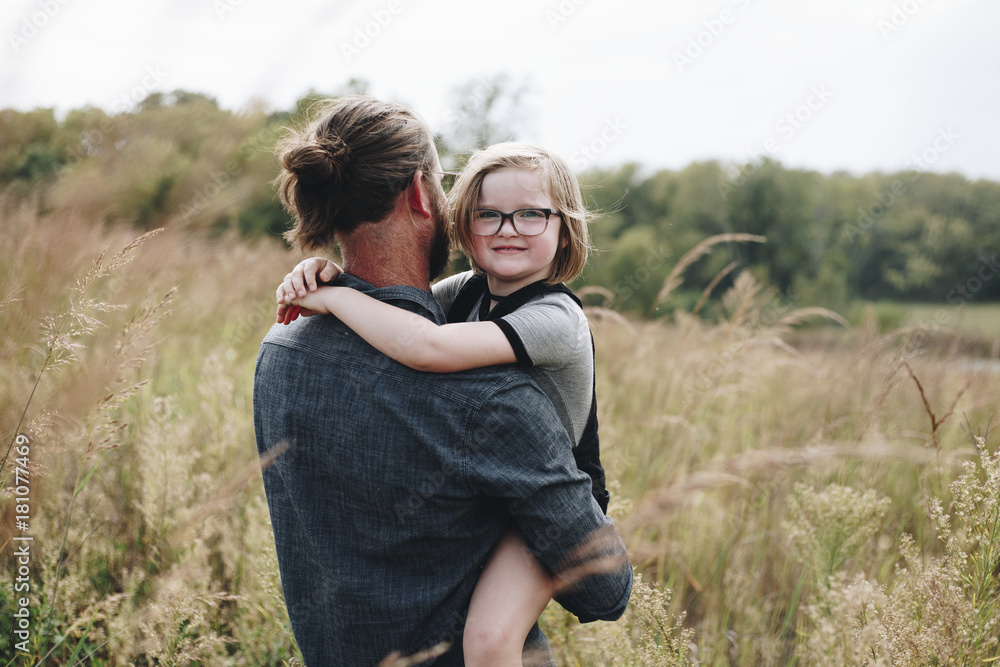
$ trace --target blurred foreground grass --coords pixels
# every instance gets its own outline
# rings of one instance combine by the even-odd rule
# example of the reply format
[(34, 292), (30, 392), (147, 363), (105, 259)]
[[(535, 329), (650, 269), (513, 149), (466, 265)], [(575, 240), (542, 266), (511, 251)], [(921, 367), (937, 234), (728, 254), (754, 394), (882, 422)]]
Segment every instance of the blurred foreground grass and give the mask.
[[(997, 656), (1000, 474), (988, 425), (997, 415), (1000, 374), (970, 372), (958, 358), (960, 333), (913, 328), (885, 331), (873, 315), (821, 345), (797, 345), (811, 334), (794, 328), (825, 313), (788, 310), (745, 273), (722, 298), (723, 321), (711, 324), (679, 311), (672, 322), (630, 322), (598, 308), (590, 312), (598, 350), (598, 391), (604, 456), (615, 495), (611, 509), (642, 577), (625, 620), (581, 626), (553, 603), (542, 619), (561, 665), (721, 665), (974, 664)], [(22, 653), (12, 632), (0, 635), (0, 654), (15, 664), (290, 664), (297, 656), (284, 607), (254, 443), (251, 408), (254, 357), (271, 320), (274, 283), (296, 259), (278, 245), (162, 232), (130, 248), (136, 233), (62, 215), (42, 218), (15, 210), (4, 215), (0, 252), (3, 449), (21, 433), (30, 445), (27, 457), (13, 451), (3, 470), (0, 503), (0, 609), (5, 620), (18, 614), (16, 537), (29, 536), (30, 632)], [(30, 519), (21, 529), (14, 471), (28, 471)]]

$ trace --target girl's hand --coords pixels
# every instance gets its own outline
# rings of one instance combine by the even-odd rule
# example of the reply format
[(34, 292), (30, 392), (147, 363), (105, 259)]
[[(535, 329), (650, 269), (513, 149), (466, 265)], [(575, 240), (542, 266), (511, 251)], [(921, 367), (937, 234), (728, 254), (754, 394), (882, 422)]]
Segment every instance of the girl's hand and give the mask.
[(291, 304), (282, 304), (278, 306), (276, 322), (287, 325), (289, 324), (300, 316), (307, 317), (316, 314), (314, 311)]
[(306, 315), (321, 314), (328, 314), (332, 312), (329, 299), (332, 299), (334, 292), (338, 289), (344, 289), (346, 288), (326, 287), (320, 287), (314, 291), (308, 293), (304, 296), (295, 298), (292, 305), (300, 310), (300, 314)]
[(299, 305), (292, 306), (292, 302), (297, 298), (304, 297), (310, 292), (315, 292), (318, 287), (318, 282), (328, 282), (334, 280), (342, 273), (342, 269), (336, 264), (322, 257), (313, 257), (298, 263), (279, 286), (276, 291), (276, 300), (278, 304), (276, 318), (277, 323), (288, 324), (296, 319), (299, 315), (308, 316), (317, 312)]
[(296, 265), (290, 273), (286, 275), (283, 282), (276, 290), (276, 299), (278, 304), (290, 304), (294, 299), (306, 296), (307, 292), (314, 292), (318, 287), (318, 282), (328, 282), (334, 280), (342, 273), (342, 269), (336, 264), (322, 257), (314, 257), (302, 261)]

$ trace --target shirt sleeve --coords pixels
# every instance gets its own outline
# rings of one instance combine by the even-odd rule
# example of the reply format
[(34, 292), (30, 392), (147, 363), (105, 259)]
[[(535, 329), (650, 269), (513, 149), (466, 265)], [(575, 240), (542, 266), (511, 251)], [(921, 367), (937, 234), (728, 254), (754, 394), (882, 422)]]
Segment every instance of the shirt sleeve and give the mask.
[(467, 281), (474, 275), (472, 271), (465, 271), (443, 279), (434, 284), (431, 288), (432, 294), (446, 315), (446, 317), (458, 294)]
[(476, 411), (466, 444), (469, 478), (475, 492), (500, 499), (523, 535), (528, 548), (549, 570), (558, 575), (585, 570), (588, 564), (604, 558), (613, 563), (585, 576), (567, 593), (557, 596), (557, 601), (585, 622), (596, 620), (615, 620), (624, 612), (632, 588), (632, 571), (624, 545), (614, 528), (614, 522), (604, 515), (592, 495), (590, 478), (577, 468), (572, 452), (572, 443), (552, 405), (533, 382), (512, 383), (495, 394)]
[(589, 327), (583, 311), (567, 295), (557, 294), (548, 294), (527, 303), (515, 311), (499, 319), (497, 323), (508, 339), (520, 365), (556, 369), (561, 368), (583, 354), (591, 355)]

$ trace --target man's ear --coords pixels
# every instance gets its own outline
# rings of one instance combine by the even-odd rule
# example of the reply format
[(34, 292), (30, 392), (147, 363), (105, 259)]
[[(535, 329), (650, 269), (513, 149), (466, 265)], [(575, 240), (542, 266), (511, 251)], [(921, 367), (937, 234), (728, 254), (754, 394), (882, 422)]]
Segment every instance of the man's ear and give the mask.
[(424, 189), (429, 187), (429, 182), (425, 181), (423, 172), (418, 170), (411, 181), (406, 190), (407, 202), (411, 209), (415, 211), (423, 217), (428, 219), (433, 215), (430, 206), (430, 193)]

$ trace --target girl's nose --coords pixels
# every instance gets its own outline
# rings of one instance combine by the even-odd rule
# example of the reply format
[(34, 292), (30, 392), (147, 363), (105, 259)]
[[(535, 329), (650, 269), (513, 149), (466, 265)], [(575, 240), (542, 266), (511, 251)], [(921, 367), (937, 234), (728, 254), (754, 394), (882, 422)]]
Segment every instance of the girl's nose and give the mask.
[[(505, 216), (499, 229), (497, 235), (506, 237), (517, 236), (519, 234), (514, 225), (513, 216)], [(509, 220), (509, 226), (507, 225)]]

